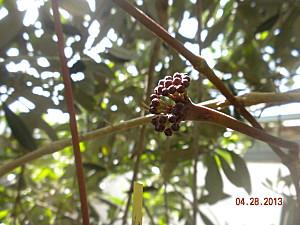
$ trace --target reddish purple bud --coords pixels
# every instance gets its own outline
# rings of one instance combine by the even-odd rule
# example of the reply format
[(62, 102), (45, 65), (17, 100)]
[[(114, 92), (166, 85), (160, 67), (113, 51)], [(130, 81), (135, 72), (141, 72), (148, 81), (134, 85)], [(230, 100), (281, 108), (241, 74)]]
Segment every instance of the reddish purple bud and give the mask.
[(176, 85), (180, 85), (181, 83), (181, 79), (177, 77), (173, 79), (173, 84)]
[(162, 91), (164, 87), (160, 85), (159, 87), (158, 85), (157, 92), (160, 96), (162, 93)]
[(173, 85), (172, 85), (167, 88), (167, 89), (169, 93), (170, 94), (174, 94), (176, 91), (176, 87)]
[(169, 128), (168, 128), (164, 130), (165, 135), (167, 136), (171, 136), (172, 134), (172, 130)]
[(155, 98), (159, 98), (160, 97), (156, 94), (151, 94), (150, 97), (151, 100)]
[(184, 79), (182, 81), (182, 85), (186, 88), (189, 86), (190, 82), (188, 80)]
[(159, 124), (155, 126), (155, 130), (159, 132), (160, 132), (164, 131), (165, 127), (164, 125), (160, 124)]
[(172, 80), (166, 80), (164, 84), (165, 88), (168, 88), (171, 84), (172, 86)]
[(169, 93), (167, 89), (165, 88), (163, 88), (162, 93), (163, 96), (168, 96)]
[(180, 127), (178, 123), (174, 123), (173, 125), (172, 123), (171, 129), (174, 131), (178, 131)]
[(182, 78), (182, 75), (180, 73), (176, 72), (175, 74), (174, 72), (173, 78)]
[(177, 121), (177, 117), (174, 115), (170, 115), (168, 119), (170, 123), (175, 123)]
[(157, 109), (154, 107), (150, 107), (149, 112), (153, 114), (156, 114), (157, 113)]
[(151, 105), (151, 106), (156, 107), (158, 106), (160, 102), (158, 98), (154, 98), (153, 100), (152, 98)]
[(159, 86), (163, 86), (165, 81), (164, 79), (160, 80), (159, 80), (158, 84)]
[(158, 117), (154, 117), (155, 118), (152, 118), (151, 122), (155, 127), (157, 125), (158, 121)]
[(165, 124), (167, 122), (168, 118), (167, 116), (163, 115), (161, 116), (160, 116), (158, 120), (160, 124)]
[(180, 93), (184, 93), (185, 89), (183, 85), (179, 85), (177, 86), (176, 87), (176, 91)]
[(167, 76), (166, 75), (165, 80), (171, 80), (172, 81), (173, 80), (172, 76)]
[(189, 81), (190, 83), (190, 77), (187, 75), (183, 76), (183, 79), (185, 79)]

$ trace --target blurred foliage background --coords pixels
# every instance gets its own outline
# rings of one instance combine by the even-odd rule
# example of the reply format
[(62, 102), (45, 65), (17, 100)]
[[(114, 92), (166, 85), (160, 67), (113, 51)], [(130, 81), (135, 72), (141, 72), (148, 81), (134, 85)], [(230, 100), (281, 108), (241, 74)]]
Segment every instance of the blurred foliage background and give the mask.
[[(66, 46), (65, 50), (72, 78), (79, 129), (83, 133), (140, 116), (142, 112), (142, 103), (151, 63), (154, 63), (153, 86), (161, 78), (176, 71), (190, 73), (193, 81), (189, 94), (194, 101), (207, 100), (219, 97), (219, 93), (209, 81), (194, 71), (188, 62), (165, 44), (158, 42), (154, 35), (109, 0), (60, 0), (61, 12)], [(202, 21), (201, 40), (202, 55), (231, 90), (238, 95), (254, 91), (265, 92), (283, 92), (294, 88), (295, 76), (299, 75), (299, 46), (300, 2), (293, 0), (200, 0), (202, 13), (197, 12), (196, 0), (176, 1), (156, 0), (151, 1), (131, 0), (138, 7), (161, 24), (175, 37), (195, 53), (199, 52), (199, 41), (197, 37), (197, 21)], [(0, 5), (0, 97), (1, 101), (0, 122), (0, 161), (1, 165), (48, 143), (70, 136), (62, 85), (53, 19), (50, 0), (1, 0)], [(230, 182), (250, 193), (251, 189), (249, 173), (242, 156), (252, 144), (250, 139), (235, 132), (203, 123), (186, 123), (177, 134), (168, 139), (148, 125), (145, 130), (138, 180), (145, 185), (144, 197), (146, 206), (145, 221), (150, 224), (192, 224), (192, 210), (193, 168), (194, 159), (198, 157), (204, 169), (199, 173), (206, 173), (205, 184), (198, 187), (198, 204), (213, 204), (233, 194), (224, 192), (220, 171), (224, 172)], [(80, 224), (80, 208), (71, 146), (59, 152), (41, 158), (0, 178), (0, 223), (9, 224)], [(137, 150), (140, 139), (140, 127), (124, 132), (119, 132), (81, 144), (89, 199), (91, 224), (118, 224), (122, 220), (134, 164), (133, 156)], [(199, 214), (206, 225), (215, 223), (201, 210)], [(224, 112), (239, 118), (230, 107)], [(202, 86), (199, 91), (197, 80), (201, 80)], [(156, 57), (152, 59), (155, 44)], [(291, 181), (286, 177), (287, 186)], [(259, 113), (263, 108), (255, 108)]]

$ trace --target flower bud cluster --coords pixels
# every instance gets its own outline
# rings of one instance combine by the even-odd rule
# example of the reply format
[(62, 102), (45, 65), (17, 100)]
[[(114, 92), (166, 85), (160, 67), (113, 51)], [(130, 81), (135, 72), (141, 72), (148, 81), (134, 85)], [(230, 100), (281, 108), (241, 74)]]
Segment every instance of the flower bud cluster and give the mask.
[[(190, 83), (190, 78), (188, 75), (180, 73), (176, 73), (172, 76), (167, 76), (163, 79), (159, 81), (157, 86), (155, 87), (154, 92), (150, 97), (151, 101), (149, 112), (158, 115), (152, 119), (152, 123), (155, 127), (155, 130), (159, 132), (164, 132), (166, 136), (171, 136), (174, 131), (178, 131), (180, 127), (179, 124), (183, 119), (183, 114), (184, 104), (187, 99), (187, 95), (186, 90)], [(164, 100), (168, 98), (172, 99), (175, 103), (173, 105)]]

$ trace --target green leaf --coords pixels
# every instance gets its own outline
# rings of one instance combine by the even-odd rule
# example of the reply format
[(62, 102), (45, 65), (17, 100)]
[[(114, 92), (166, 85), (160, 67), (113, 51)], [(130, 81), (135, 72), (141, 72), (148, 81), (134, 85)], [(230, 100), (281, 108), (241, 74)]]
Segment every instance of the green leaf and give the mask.
[(207, 203), (210, 204), (214, 204), (219, 201), (229, 197), (231, 196), (223, 192), (220, 193), (214, 194), (210, 194), (201, 196), (201, 198), (199, 200), (199, 204)]
[(77, 0), (62, 0), (61, 2), (60, 0), (61, 7), (62, 7), (72, 14), (77, 16), (81, 16), (90, 12), (89, 6), (87, 1)]
[(223, 183), (221, 175), (214, 155), (212, 156), (207, 157), (207, 163), (208, 169), (205, 178), (205, 187), (209, 192), (210, 194), (215, 195), (220, 194), (218, 193), (223, 193)]
[(251, 192), (251, 184), (250, 175), (247, 167), (245, 162), (240, 156), (235, 153), (231, 151), (227, 151), (230, 153), (234, 167), (236, 169), (232, 169), (228, 163), (223, 157), (223, 156), (219, 154), (219, 160), (220, 158), (222, 168), (226, 176), (230, 181), (230, 182), (239, 187), (243, 187), (249, 195)]
[(277, 13), (266, 20), (258, 26), (255, 32), (255, 34), (266, 31), (270, 30), (275, 24), (279, 18), (279, 13)]
[(135, 51), (123, 48), (124, 47), (121, 47), (115, 46), (109, 49), (108, 48), (108, 53), (114, 62), (113, 58), (115, 61), (119, 61), (124, 62), (133, 60), (137, 58), (138, 56)]
[(9, 46), (10, 42), (12, 42), (15, 37), (22, 31), (23, 24), (22, 23), (22, 16), (18, 10), (17, 9), (17, 3), (14, 1), (5, 1), (5, 6), (9, 12), (9, 14), (1, 20), (0, 27), (1, 32), (0, 49), (2, 49)]
[(5, 113), (5, 116), (7, 123), (11, 130), (13, 135), (17, 140), (21, 146), (25, 148), (27, 150), (34, 150), (37, 148), (36, 143), (31, 133), (28, 128), (25, 124), (20, 117), (10, 110), (8, 106), (4, 103), (3, 102), (2, 106)]
[(205, 225), (214, 225), (212, 222), (203, 212), (199, 211), (201, 217)]
[(94, 163), (83, 163), (83, 167), (88, 170), (94, 170), (100, 172), (106, 171), (106, 168), (98, 164)]

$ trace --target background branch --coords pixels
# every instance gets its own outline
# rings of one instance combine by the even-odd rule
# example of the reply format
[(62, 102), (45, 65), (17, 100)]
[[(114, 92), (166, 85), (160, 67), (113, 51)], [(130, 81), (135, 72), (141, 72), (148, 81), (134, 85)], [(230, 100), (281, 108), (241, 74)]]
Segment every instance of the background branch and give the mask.
[[(145, 86), (146, 88), (144, 94), (144, 102), (147, 102), (148, 99), (152, 90), (153, 82), (154, 78), (155, 66), (157, 62), (159, 57), (159, 53), (161, 42), (158, 38), (156, 38), (152, 50), (149, 63), (147, 79), (145, 81)], [(137, 179), (139, 171), (140, 166), (141, 156), (144, 150), (146, 133), (146, 125), (144, 125), (140, 128), (139, 137), (137, 141), (137, 147), (135, 152), (134, 150), (135, 161), (134, 166), (133, 173), (130, 185), (130, 190), (133, 190), (134, 183)], [(167, 24), (167, 15), (168, 1), (156, 0), (156, 7), (158, 12), (159, 19), (162, 24)], [(128, 213), (132, 198), (132, 194), (129, 190), (128, 194), (128, 199), (126, 205), (122, 222), (122, 225), (125, 225), (127, 222)], [(145, 116), (145, 110), (141, 110), (141, 116)]]
[[(250, 106), (262, 103), (267, 103), (265, 104), (271, 105), (275, 104), (275, 105), (292, 103), (295, 102), (300, 102), (300, 93), (268, 93), (252, 92), (241, 96), (237, 96), (236, 99), (244, 106)], [(226, 99), (222, 100), (214, 99), (215, 100), (211, 100), (199, 103), (199, 105), (205, 106), (211, 108), (218, 109), (222, 109), (227, 107), (232, 104), (227, 100)]]
[[(57, 141), (48, 144), (35, 150), (4, 165), (0, 169), (0, 177), (11, 171), (16, 168), (29, 162), (48, 154), (51, 154), (71, 145), (71, 139), (65, 139)], [(109, 126), (99, 129), (80, 135), (80, 141), (87, 141), (102, 137), (117, 132), (123, 131), (145, 124), (149, 123), (154, 116), (155, 115), (147, 115), (147, 116), (135, 118), (127, 121), (121, 122), (116, 125)]]

